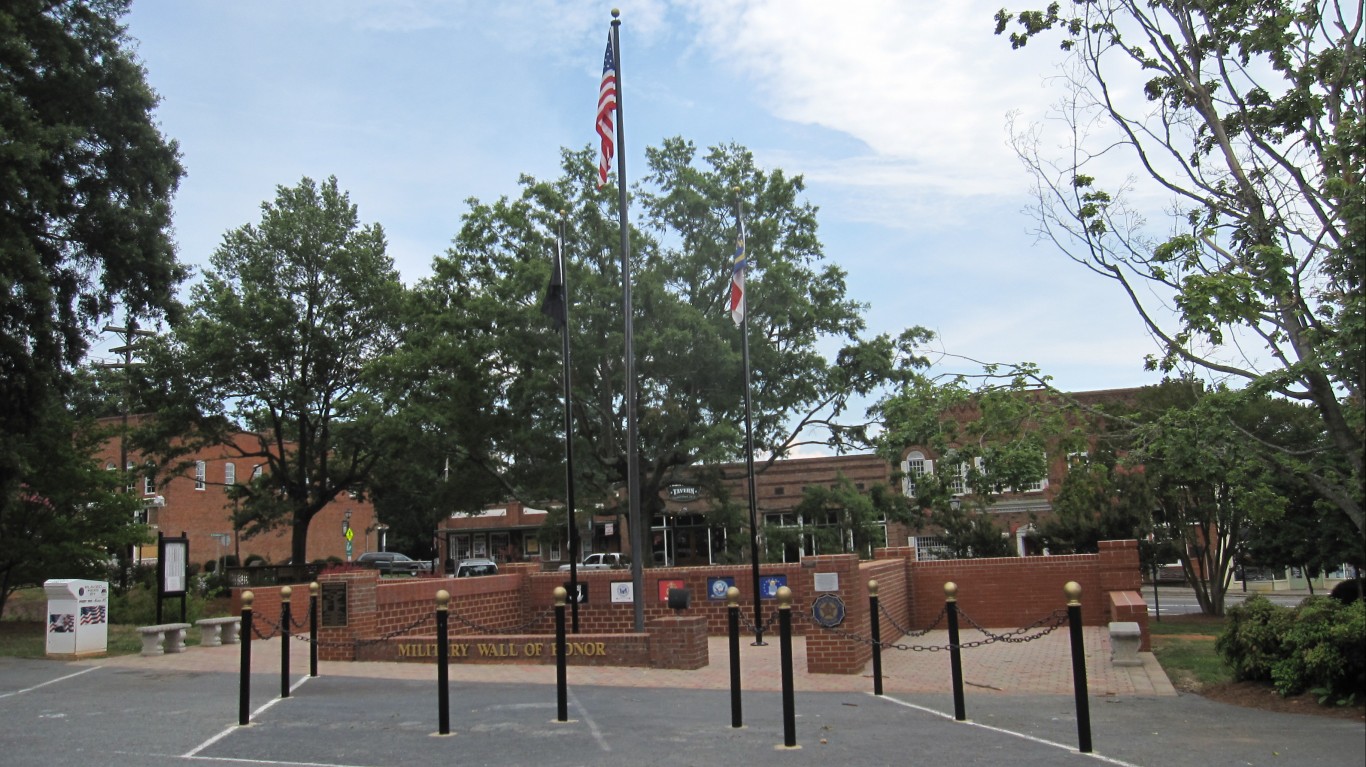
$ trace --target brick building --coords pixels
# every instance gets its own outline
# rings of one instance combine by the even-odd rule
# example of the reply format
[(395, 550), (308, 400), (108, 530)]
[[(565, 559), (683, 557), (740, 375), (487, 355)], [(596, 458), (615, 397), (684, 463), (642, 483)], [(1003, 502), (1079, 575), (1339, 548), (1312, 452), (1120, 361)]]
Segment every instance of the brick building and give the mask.
[[(183, 472), (172, 474), (165, 471), (138, 471), (148, 463), (135, 450), (126, 453), (130, 480), (127, 491), (144, 498), (143, 520), (151, 528), (153, 540), (134, 554), (135, 561), (157, 560), (156, 532), (171, 536), (185, 532), (189, 539), (190, 563), (201, 565), (234, 554), (241, 563), (254, 554), (274, 565), (290, 559), (292, 534), (288, 527), (246, 538), (232, 526), (233, 501), (227, 491), (233, 484), (249, 482), (255, 472), (268, 470), (262, 459), (242, 457), (260, 451), (260, 441), (255, 434), (239, 433), (233, 446), (213, 446), (183, 457), (189, 464)], [(352, 528), (354, 555), (378, 545), (375, 515), (371, 503), (342, 494), (311, 520), (307, 548), (309, 561), (334, 557), (347, 560), (347, 541), (344, 535), (344, 521)], [(108, 439), (95, 457), (107, 470), (116, 471), (122, 451), (119, 436)]]

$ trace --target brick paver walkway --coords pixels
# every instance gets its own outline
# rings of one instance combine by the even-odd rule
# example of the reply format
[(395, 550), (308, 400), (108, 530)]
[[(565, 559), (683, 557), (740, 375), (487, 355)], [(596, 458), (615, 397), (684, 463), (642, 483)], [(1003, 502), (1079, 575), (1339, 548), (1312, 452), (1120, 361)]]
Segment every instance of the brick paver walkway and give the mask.
[[(1070, 649), (1067, 631), (1061, 630), (1026, 643), (998, 642), (962, 651), (965, 695), (1072, 695), (1073, 687)], [(569, 666), (567, 674), (570, 685), (696, 689), (729, 689), (729, 651), (726, 637), (710, 638), (708, 667), (689, 671), (620, 667)], [(1174, 689), (1151, 653), (1140, 653), (1144, 665), (1124, 668), (1111, 666), (1108, 633), (1104, 627), (1084, 627), (1088, 689), (1091, 696), (1175, 695)], [(889, 649), (883, 652), (884, 691), (888, 693), (951, 693), (950, 654), (946, 651), (916, 651)], [(241, 645), (217, 647), (190, 647), (185, 653), (148, 657), (133, 655), (80, 661), (85, 664), (145, 669), (239, 672)], [(776, 691), (781, 689), (780, 649), (777, 635), (767, 635), (765, 647), (752, 646), (752, 635), (740, 638), (742, 687), (748, 691)], [(450, 683), (555, 684), (555, 665), (451, 664)], [(794, 690), (817, 692), (872, 691), (871, 662), (858, 675), (807, 674), (804, 638), (793, 638)], [(319, 663), (319, 675), (407, 679), (436, 679), (432, 663), (326, 662)], [(252, 671), (259, 674), (280, 673), (280, 639), (252, 643)], [(296, 677), (308, 673), (308, 644), (291, 639), (290, 675)], [(929, 647), (947, 645), (947, 631), (936, 631), (901, 644)], [(963, 631), (964, 643), (983, 638), (974, 631)]]

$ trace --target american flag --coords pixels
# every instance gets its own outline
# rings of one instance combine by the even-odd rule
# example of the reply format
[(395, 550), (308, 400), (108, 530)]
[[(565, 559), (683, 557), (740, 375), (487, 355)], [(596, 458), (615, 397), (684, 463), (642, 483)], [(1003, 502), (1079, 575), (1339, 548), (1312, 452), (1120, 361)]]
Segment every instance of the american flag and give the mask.
[(737, 238), (737, 244), (735, 253), (730, 291), (729, 309), (731, 317), (738, 328), (744, 320), (746, 311), (745, 290), (745, 275), (747, 267), (745, 248), (745, 238), (743, 230)]
[(80, 625), (98, 625), (106, 623), (106, 606), (102, 605), (98, 606), (84, 606), (80, 608)]
[(617, 74), (611, 34), (610, 31), (605, 52), (596, 122), (596, 130), (600, 140), (600, 156), (598, 172), (598, 188), (607, 185), (611, 165), (615, 152), (616, 131), (613, 117), (617, 104)]
[(75, 616), (70, 614), (49, 614), (48, 633), (72, 633), (75, 628)]

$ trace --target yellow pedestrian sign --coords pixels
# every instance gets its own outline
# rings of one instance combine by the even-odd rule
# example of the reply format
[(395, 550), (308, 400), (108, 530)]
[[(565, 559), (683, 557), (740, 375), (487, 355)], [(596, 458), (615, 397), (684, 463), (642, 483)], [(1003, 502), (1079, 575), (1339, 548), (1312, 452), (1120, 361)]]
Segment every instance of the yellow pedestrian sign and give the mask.
[(354, 533), (353, 529), (348, 526), (345, 530), (344, 535), (345, 539), (350, 543), (354, 538)]

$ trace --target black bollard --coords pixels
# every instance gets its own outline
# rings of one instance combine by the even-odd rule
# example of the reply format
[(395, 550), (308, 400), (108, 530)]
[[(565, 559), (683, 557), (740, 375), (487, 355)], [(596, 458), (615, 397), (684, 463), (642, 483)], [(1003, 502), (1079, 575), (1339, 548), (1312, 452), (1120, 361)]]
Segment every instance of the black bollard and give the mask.
[(291, 598), (292, 590), (290, 586), (285, 586), (280, 589), (281, 603), (281, 689), (280, 698), (289, 698), (289, 669), (290, 651), (289, 642), (291, 638)]
[(793, 686), (793, 662), (791, 638), (791, 615), (792, 593), (789, 587), (784, 586), (779, 588), (776, 596), (779, 604), (780, 648), (784, 734), (784, 747), (796, 749), (795, 718)]
[(1081, 601), (1081, 586), (1075, 582), (1069, 582), (1063, 587), (1068, 600), (1067, 607), (1071, 641), (1071, 654), (1074, 682), (1074, 693), (1076, 705), (1079, 748), (1080, 753), (1092, 753), (1092, 745), (1084, 645), (1082, 630)]
[(555, 603), (556, 645), (557, 714), (557, 722), (568, 722), (567, 702), (566, 645), (565, 627), (565, 609), (567, 598), (567, 591), (562, 587), (556, 587), (553, 592)]
[(946, 611), (948, 623), (951, 667), (951, 675), (953, 691), (955, 721), (966, 721), (964, 697), (964, 691), (958, 619), (956, 600), (957, 585), (952, 582), (947, 582), (944, 586), (946, 601)]
[(309, 606), (310, 622), (310, 677), (318, 677), (318, 603), (320, 588), (320, 584), (315, 581), (310, 584), (310, 602)]
[(439, 735), (450, 735), (448, 652), (448, 616), (449, 592), (443, 589), (438, 591), (436, 596), (437, 662)]
[(251, 655), (251, 649), (253, 630), (253, 609), (254, 593), (248, 589), (241, 594), (242, 603), (240, 631), (241, 635), (241, 654), (239, 686), (239, 725), (246, 726), (249, 722)]
[(870, 579), (868, 582), (872, 645), (872, 666), (874, 681), (874, 695), (883, 695), (881, 644), (880, 622), (878, 589), (880, 584), (874, 579)]
[(740, 671), (739, 640), (739, 600), (740, 592), (738, 588), (732, 586), (727, 589), (728, 611), (728, 630), (730, 661), (731, 715), (731, 727), (736, 728), (742, 727), (741, 680)]

